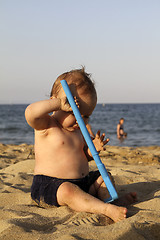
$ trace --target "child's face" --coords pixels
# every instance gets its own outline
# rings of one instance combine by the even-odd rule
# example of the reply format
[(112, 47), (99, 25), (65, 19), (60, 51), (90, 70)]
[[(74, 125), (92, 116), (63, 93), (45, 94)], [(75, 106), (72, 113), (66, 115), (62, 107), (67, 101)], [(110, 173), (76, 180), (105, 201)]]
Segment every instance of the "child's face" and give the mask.
[[(72, 95), (78, 99), (79, 107), (80, 112), (85, 123), (86, 125), (88, 122), (89, 116), (91, 115), (96, 105), (97, 98), (93, 96), (90, 94), (85, 94), (83, 93), (83, 89), (77, 89), (76, 91), (76, 88), (74, 84), (71, 84), (70, 87), (70, 89), (72, 93)], [(62, 116), (58, 119), (61, 119), (61, 123), (64, 128), (71, 127), (75, 126), (74, 127), (76, 128), (78, 126), (76, 122), (76, 120), (73, 114), (73, 112), (65, 112), (60, 114), (64, 116), (62, 118)], [(62, 87), (59, 92), (57, 97), (61, 99), (62, 98), (66, 97), (65, 93)], [(63, 118), (63, 123), (62, 121)]]

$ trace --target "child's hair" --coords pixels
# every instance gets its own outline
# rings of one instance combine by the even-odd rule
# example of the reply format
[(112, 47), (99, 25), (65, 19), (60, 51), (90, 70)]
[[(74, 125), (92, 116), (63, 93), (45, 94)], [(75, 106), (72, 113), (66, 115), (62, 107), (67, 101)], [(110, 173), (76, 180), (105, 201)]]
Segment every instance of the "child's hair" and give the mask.
[(83, 93), (90, 93), (94, 94), (97, 99), (97, 96), (95, 88), (94, 83), (91, 79), (91, 75), (85, 72), (85, 68), (83, 67), (80, 69), (71, 70), (70, 72), (66, 72), (60, 75), (56, 80), (53, 85), (50, 95), (50, 97), (55, 96), (53, 97), (57, 97), (58, 94), (61, 88), (61, 84), (60, 81), (62, 80), (66, 80), (68, 84), (74, 83), (76, 85), (77, 89), (79, 88), (83, 89)]

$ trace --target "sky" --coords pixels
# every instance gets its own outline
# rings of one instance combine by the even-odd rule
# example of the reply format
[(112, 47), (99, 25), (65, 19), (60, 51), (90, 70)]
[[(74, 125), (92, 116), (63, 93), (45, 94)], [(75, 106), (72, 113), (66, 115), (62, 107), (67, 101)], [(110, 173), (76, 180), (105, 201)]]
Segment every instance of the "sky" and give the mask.
[(48, 0), (0, 0), (0, 104), (29, 103), (49, 98), (50, 91), (53, 84), (57, 77), (64, 72), (85, 66), (87, 72), (92, 74), (92, 78), (95, 82), (98, 96), (98, 103), (160, 103), (160, 0)]

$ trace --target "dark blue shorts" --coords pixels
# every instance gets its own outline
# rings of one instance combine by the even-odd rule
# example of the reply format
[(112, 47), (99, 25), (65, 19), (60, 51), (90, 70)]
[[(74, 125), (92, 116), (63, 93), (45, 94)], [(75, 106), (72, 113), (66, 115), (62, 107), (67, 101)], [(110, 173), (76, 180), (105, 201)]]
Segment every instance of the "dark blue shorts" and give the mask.
[(58, 202), (57, 201), (57, 191), (60, 185), (64, 182), (70, 182), (78, 186), (84, 191), (88, 193), (90, 186), (97, 180), (100, 175), (99, 171), (98, 170), (96, 171), (91, 171), (86, 177), (78, 179), (61, 179), (53, 177), (51, 177), (43, 175), (36, 175), (34, 176), (32, 185), (31, 190), (31, 196), (34, 201), (39, 204), (40, 204), (41, 201), (44, 202), (49, 205), (59, 206)]

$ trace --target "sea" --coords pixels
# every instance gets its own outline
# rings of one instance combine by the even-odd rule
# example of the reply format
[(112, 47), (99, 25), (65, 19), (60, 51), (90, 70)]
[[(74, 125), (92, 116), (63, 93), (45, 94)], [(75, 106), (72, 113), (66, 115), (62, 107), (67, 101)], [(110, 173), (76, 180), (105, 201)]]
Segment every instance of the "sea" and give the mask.
[[(160, 146), (160, 104), (97, 104), (97, 105), (89, 121), (91, 125), (93, 132), (95, 133), (99, 130), (107, 135), (105, 137), (110, 139), (108, 145), (117, 146), (127, 146), (131, 147), (144, 146)], [(27, 104), (5, 104), (0, 106), (0, 143), (7, 144), (21, 144), (25, 143), (30, 144), (34, 144), (34, 132), (32, 128), (26, 122), (24, 114)], [(127, 138), (123, 141), (117, 140), (116, 130), (119, 119), (123, 117), (124, 119), (124, 131), (127, 132)]]

